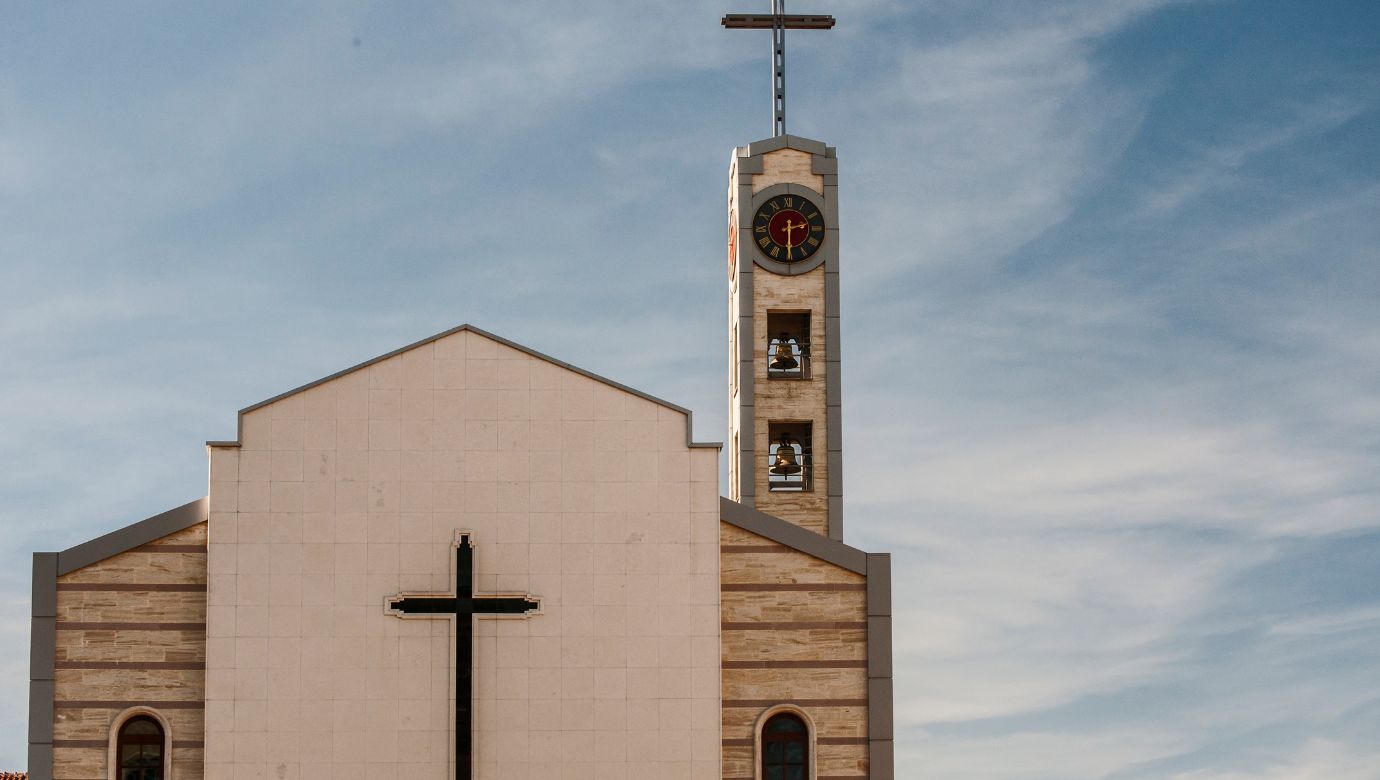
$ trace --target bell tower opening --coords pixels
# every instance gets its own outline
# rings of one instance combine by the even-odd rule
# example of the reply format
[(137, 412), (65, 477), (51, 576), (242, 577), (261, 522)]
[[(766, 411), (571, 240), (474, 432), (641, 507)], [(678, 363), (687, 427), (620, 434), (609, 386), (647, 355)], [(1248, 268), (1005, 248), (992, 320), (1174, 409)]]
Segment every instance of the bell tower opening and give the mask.
[(810, 312), (768, 312), (767, 323), (768, 342), (767, 347), (768, 362), (767, 375), (769, 379), (810, 379)]
[(772, 422), (769, 426), (769, 450), (767, 454), (768, 488), (770, 492), (807, 492), (812, 490), (813, 463), (811, 423), (807, 422)]

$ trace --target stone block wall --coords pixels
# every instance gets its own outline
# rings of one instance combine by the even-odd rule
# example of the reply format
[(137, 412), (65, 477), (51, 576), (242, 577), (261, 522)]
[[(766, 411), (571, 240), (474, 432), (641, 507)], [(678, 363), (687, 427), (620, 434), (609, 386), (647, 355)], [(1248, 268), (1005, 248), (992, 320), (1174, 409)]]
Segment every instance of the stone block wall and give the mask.
[[(769, 285), (759, 282), (755, 288), (752, 345), (754, 380), (757, 391), (753, 408), (755, 451), (758, 455), (755, 476), (756, 508), (828, 537), (828, 434), (826, 388), (828, 364), (824, 283), (825, 269), (820, 267), (799, 276), (774, 276)], [(812, 489), (807, 492), (770, 492), (769, 487), (769, 427), (772, 422), (796, 422), (809, 420), (812, 424)], [(768, 317), (771, 312), (810, 312), (811, 375), (809, 379), (768, 379)]]
[(824, 178), (813, 171), (813, 156), (808, 152), (788, 148), (770, 152), (763, 156), (763, 173), (753, 176), (752, 191), (755, 194), (775, 184), (792, 183), (805, 185), (819, 193), (824, 193)]
[(866, 577), (725, 523), (720, 524), (723, 705), (722, 723), (723, 777), (727, 780), (755, 780), (755, 732), (762, 715), (779, 704), (797, 705), (815, 725), (816, 778), (863, 778), (868, 776), (868, 682)]
[[(738, 241), (730, 240), (729, 263), (730, 440), (728, 497), (835, 540), (842, 540), (841, 425), (839, 394), (838, 304), (836, 177), (834, 165), (833, 153), (817, 142), (787, 139), (789, 146), (742, 156), (745, 150), (738, 149), (731, 163), (728, 208), (730, 231), (739, 230)], [(807, 195), (822, 209), (828, 222), (826, 244), (811, 262), (788, 265), (766, 261), (751, 242), (750, 221), (740, 212), (777, 191), (768, 189), (789, 184), (797, 194)], [(807, 491), (770, 491), (771, 423), (810, 423), (811, 485)], [(767, 371), (771, 314), (809, 314), (810, 372), (806, 377), (770, 377)]]
[(450, 620), (400, 619), (384, 610), (385, 599), (400, 593), (447, 593), (454, 586), (454, 533), (473, 533), (477, 591), (527, 595), (541, 600), (542, 611), (525, 619), (475, 619), (474, 766), (478, 780), (522, 777), (719, 779), (718, 447), (687, 443), (687, 413), (469, 329), (443, 335), (244, 412), (240, 442), (211, 448), (207, 780), (273, 777), (278, 770), (302, 780), (453, 779), (454, 665)]
[(156, 710), (171, 726), (173, 776), (181, 780), (199, 780), (203, 775), (207, 523), (203, 523), (58, 577), (57, 599), (53, 760), (55, 780), (106, 780), (112, 726), (116, 717), (129, 707), (146, 706)]

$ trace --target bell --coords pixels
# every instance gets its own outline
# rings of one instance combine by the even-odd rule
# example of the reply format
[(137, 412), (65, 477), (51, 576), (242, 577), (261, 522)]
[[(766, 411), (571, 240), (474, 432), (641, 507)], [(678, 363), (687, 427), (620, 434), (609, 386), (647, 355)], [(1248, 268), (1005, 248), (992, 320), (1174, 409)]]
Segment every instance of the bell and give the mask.
[(799, 367), (799, 363), (795, 357), (792, 345), (788, 340), (788, 334), (782, 333), (773, 348), (772, 359), (769, 365), (769, 370), (788, 371)]
[(796, 459), (796, 452), (788, 437), (783, 435), (776, 451), (776, 460), (769, 470), (771, 474), (784, 475), (796, 474), (800, 472), (801, 468)]

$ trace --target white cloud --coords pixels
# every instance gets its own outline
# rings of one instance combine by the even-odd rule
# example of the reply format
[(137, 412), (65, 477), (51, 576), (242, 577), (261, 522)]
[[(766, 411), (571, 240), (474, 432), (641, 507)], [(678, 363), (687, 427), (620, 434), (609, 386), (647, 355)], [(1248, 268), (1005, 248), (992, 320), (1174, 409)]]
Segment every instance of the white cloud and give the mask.
[(1030, 527), (1016, 517), (1004, 516), (1001, 523), (964, 524), (929, 518), (900, 549), (911, 551), (917, 563), (897, 572), (895, 588), (899, 591), (896, 650), (900, 662), (898, 718), (915, 727), (1043, 711), (1086, 697), (1179, 677), (1188, 647), (1174, 644), (1200, 612), (1212, 607), (1212, 596), (1223, 583), (1269, 556), (1270, 550), (1219, 544), (1187, 546), (1173, 534), (1129, 533), (1091, 527), (1056, 529)]
[(1287, 618), (1276, 623), (1269, 628), (1269, 634), (1284, 637), (1297, 637), (1324, 636), (1361, 629), (1380, 629), (1380, 607), (1369, 606), (1334, 613), (1319, 615), (1309, 615)]
[(1373, 752), (1359, 752), (1343, 742), (1321, 738), (1308, 741), (1293, 755), (1249, 771), (1230, 769), (1203, 769), (1177, 773), (1171, 776), (1173, 780), (1376, 780), (1380, 756)]
[[(1279, 721), (1279, 707), (1327, 718), (1357, 704), (1365, 689), (1338, 672), (1279, 683), (1268, 663), (1310, 659), (1320, 643), (1375, 630), (1371, 607), (1260, 621), (1214, 614), (1233, 579), (1278, 554), (1284, 539), (1375, 526), (1380, 508), (1373, 481), (1379, 331), (1360, 268), (1373, 266), (1373, 183), (1183, 235), (1173, 231), (1188, 204), (1231, 187), (1260, 158), (1340, 125), (1368, 104), (1338, 98), (1297, 105), (1290, 121), (1204, 142), (1132, 196), (1127, 228), (1155, 223), (1226, 281), (1173, 276), (1150, 284), (1117, 263), (1132, 246), (1058, 239), (1051, 259), (1023, 257), (1022, 248), (1054, 234), (1099, 193), (1163, 84), (1129, 87), (1099, 68), (1099, 44), (1169, 2), (913, 3), (876, 1), (839, 9), (840, 27), (815, 47), (848, 46), (832, 59), (840, 87), (796, 126), (826, 126), (843, 159), (849, 541), (895, 550), (900, 774), (956, 778), (1069, 778), (1128, 772)], [(443, 47), (334, 4), (146, 90), (94, 132), (42, 113), (26, 82), (0, 79), (0, 110), (17, 119), (0, 130), (0, 192), (20, 229), (0, 235), (3, 350), (26, 364), (0, 381), (12, 538), (71, 536), (165, 508), (150, 495), (205, 480), (199, 441), (230, 433), (235, 407), (466, 319), (697, 410), (699, 439), (723, 438), (720, 332), (692, 336), (684, 283), (698, 245), (638, 262), (638, 273), (612, 281), (590, 269), (630, 244), (596, 230), (587, 256), (529, 247), (504, 202), (506, 184), (465, 170), (399, 165), (394, 177), (365, 177), (306, 193), (273, 191), (327, 170), (351, 172), (409, 147), (532, 178), (522, 186), (570, 232), (679, 179), (695, 129), (629, 146), (617, 136), (587, 155), (602, 178), (577, 181), (561, 169), (534, 173), (513, 139), (557, 123), (590, 132), (581, 112), (610, 95), (630, 125), (661, 109), (636, 89), (660, 78), (725, 69), (755, 85), (766, 42), (717, 28), (721, 3), (461, 4), (434, 24)], [(393, 265), (389, 281), (343, 300), (322, 288), (346, 282), (316, 240), (363, 226), (384, 234), (388, 255), (340, 260)], [(1059, 710), (1154, 685), (1218, 688), (1149, 727)], [(1293, 753), (1283, 747), (1253, 776), (1361, 778), (1375, 757), (1340, 739), (1320, 739)], [(1348, 299), (1331, 287), (1254, 289), (1221, 270), (1248, 268), (1251, 281), (1302, 266), (1346, 280)], [(1240, 297), (1226, 325), (1185, 325), (1184, 290)], [(1215, 630), (1262, 631), (1254, 664), (1200, 656)], [(217, 238), (173, 241), (169, 226), (198, 230), (187, 214), (233, 214), (248, 201), (242, 225)], [(466, 214), (414, 207), (456, 188), (478, 188)], [(105, 448), (73, 445), (107, 436), (140, 443), (113, 464)], [(718, 222), (702, 250), (716, 284), (722, 279)], [(22, 641), (0, 660), (7, 681), (24, 674)], [(441, 255), (425, 273), (409, 265), (414, 245)], [(252, 375), (225, 376), (218, 364), (258, 364)], [(475, 246), (504, 247), (503, 262), (480, 256)], [(149, 313), (168, 315), (157, 337), (148, 334)], [(24, 621), (18, 590), (5, 612)], [(1191, 780), (1248, 776), (1200, 770)], [(48, 510), (19, 518), (14, 508), (46, 504)], [(17, 736), (0, 753), (23, 756)], [(169, 254), (167, 265), (134, 261)]]
[(1141, 194), (1142, 208), (1139, 218), (1163, 217), (1207, 193), (1240, 183), (1240, 169), (1260, 156), (1307, 137), (1326, 133), (1357, 117), (1366, 109), (1365, 102), (1357, 98), (1323, 96), (1294, 110), (1294, 115), (1289, 118), (1236, 131), (1236, 136), (1217, 142), (1202, 142), (1173, 169), (1162, 174), (1159, 181)]
[(1102, 77), (1092, 59), (1096, 40), (1165, 2), (1021, 5), (1020, 12), (997, 17), (966, 35), (929, 46), (914, 43), (899, 50), (895, 71), (883, 70), (874, 82), (853, 96), (849, 106), (864, 120), (852, 145), (864, 157), (850, 169), (850, 181), (867, 182), (845, 211), (853, 240), (849, 255), (867, 260), (851, 268), (850, 281), (875, 289), (920, 266), (990, 264), (1064, 219), (1081, 196), (1125, 147), (1141, 116), (1137, 96)]
[[(1327, 451), (1301, 451), (1276, 432), (1233, 426), (1191, 425), (1151, 412), (1139, 418), (1036, 422), (968, 437), (953, 429), (906, 455), (884, 451), (855, 480), (869, 503), (897, 505), (918, 500), (937, 509), (956, 510), (967, 516), (1021, 518), (1022, 525), (1063, 526), (1093, 521), (1104, 527), (1162, 523), (1239, 528), (1264, 535), (1282, 532), (1332, 533), (1359, 524), (1368, 527), (1375, 521), (1347, 506), (1335, 514), (1316, 502), (1303, 519), (1287, 508), (1298, 500), (1337, 496), (1363, 465)], [(1370, 509), (1380, 509), (1377, 497), (1371, 496)], [(886, 463), (889, 453), (901, 458)]]
[(901, 748), (898, 753), (898, 777), (934, 777), (949, 780), (977, 780), (981, 778), (1002, 778), (1006, 780), (1053, 780), (1082, 777), (1090, 778), (1105, 777), (1117, 770), (1180, 749), (1184, 743), (1172, 736), (1127, 729), (1094, 734), (1073, 734), (1065, 732), (1039, 731), (972, 738), (930, 739)]

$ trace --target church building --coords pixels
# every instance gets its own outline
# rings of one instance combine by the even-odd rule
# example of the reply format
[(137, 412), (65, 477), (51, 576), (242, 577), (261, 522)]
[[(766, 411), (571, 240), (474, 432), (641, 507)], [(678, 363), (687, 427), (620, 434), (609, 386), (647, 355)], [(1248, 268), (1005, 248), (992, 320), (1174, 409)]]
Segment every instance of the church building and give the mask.
[(465, 324), (243, 409), (235, 441), (209, 441), (207, 495), (62, 551), (34, 554), (28, 776), (34, 780), (472, 780), (828, 780), (893, 778), (890, 559), (844, 542), (837, 158), (824, 143), (782, 134), (733, 150), (728, 173), (728, 485), (720, 485), (721, 444), (693, 441), (690, 411)]

